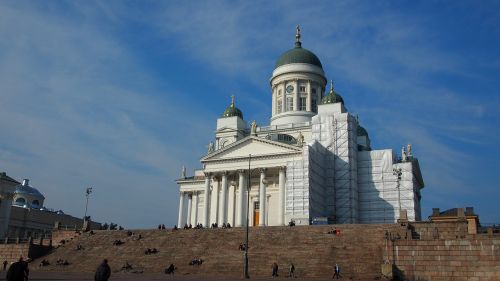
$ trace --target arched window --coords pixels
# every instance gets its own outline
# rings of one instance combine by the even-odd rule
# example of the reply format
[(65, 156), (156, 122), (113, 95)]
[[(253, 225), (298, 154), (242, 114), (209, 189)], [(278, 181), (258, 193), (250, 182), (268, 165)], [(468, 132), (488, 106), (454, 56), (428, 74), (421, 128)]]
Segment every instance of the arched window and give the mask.
[(286, 111), (291, 111), (295, 110), (293, 108), (293, 97), (287, 97), (286, 100)]
[(281, 113), (283, 110), (282, 111), (283, 107), (283, 102), (281, 98), (278, 98), (277, 103), (277, 114)]
[(39, 206), (39, 201), (37, 200), (33, 200), (32, 205), (35, 206)]
[(297, 143), (297, 140), (293, 137), (289, 135), (285, 134), (272, 134), (265, 137), (270, 140), (286, 143), (289, 144), (293, 144)]
[(26, 202), (27, 201), (23, 198), (17, 198), (15, 202), (19, 204), (25, 204)]

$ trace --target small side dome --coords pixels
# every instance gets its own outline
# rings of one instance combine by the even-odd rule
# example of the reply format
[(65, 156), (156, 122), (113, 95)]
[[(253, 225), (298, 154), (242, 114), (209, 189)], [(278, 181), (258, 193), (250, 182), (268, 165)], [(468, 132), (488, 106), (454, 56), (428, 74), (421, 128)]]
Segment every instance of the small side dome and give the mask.
[(329, 92), (322, 100), (322, 104), (340, 103), (344, 104), (343, 98), (336, 92), (334, 90), (333, 85), (333, 81), (331, 81), (331, 88)]
[(232, 98), (231, 104), (225, 110), (222, 115), (222, 117), (229, 117), (238, 116), (242, 119), (243, 119), (243, 115), (242, 111), (235, 106), (234, 101), (235, 100), (234, 95), (230, 98)]
[(17, 186), (15, 191), (14, 194), (21, 195), (28, 195), (40, 198), (41, 199), (45, 199), (45, 197), (35, 188), (29, 185), (29, 181), (28, 179), (24, 179), (22, 184)]
[(368, 134), (365, 128), (359, 125), (357, 128), (357, 136), (364, 136), (368, 137)]

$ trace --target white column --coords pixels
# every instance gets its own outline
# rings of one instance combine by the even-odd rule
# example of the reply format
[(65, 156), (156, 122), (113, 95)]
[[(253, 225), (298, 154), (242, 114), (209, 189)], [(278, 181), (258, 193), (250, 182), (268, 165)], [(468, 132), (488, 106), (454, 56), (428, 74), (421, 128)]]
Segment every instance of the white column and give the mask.
[(188, 206), (187, 211), (186, 224), (188, 224), (188, 226), (191, 222), (192, 206), (192, 194), (188, 194)]
[(312, 111), (312, 95), (311, 80), (308, 80), (307, 87), (307, 100), (306, 111)]
[(218, 217), (220, 216), (219, 209), (219, 187), (220, 181), (219, 179), (214, 177), (214, 181), (212, 193), (212, 202), (211, 211), (210, 222), (213, 223), (218, 223)]
[(285, 224), (284, 220), (285, 208), (285, 183), (286, 179), (285, 174), (285, 167), (280, 167), (279, 172), (279, 216), (278, 223), (279, 225), (283, 225)]
[(259, 218), (259, 226), (265, 226), (266, 208), (266, 199), (265, 180), (265, 169), (261, 169), (260, 180), (259, 200), (259, 204), (260, 208), (259, 213), (260, 211)]
[(198, 193), (196, 190), (193, 194), (193, 212), (191, 222), (192, 225), (195, 226), (198, 224)]
[(299, 96), (300, 98), (299, 89), (299, 80), (297, 79), (295, 79), (295, 85), (294, 102), (294, 111), (298, 111), (299, 109)]
[(204, 202), (204, 224), (203, 222), (204, 227), (209, 227), (209, 212), (210, 192), (210, 175), (209, 173), (205, 173), (205, 182), (204, 197), (205, 195)]
[(246, 221), (246, 212), (245, 214), (246, 208), (246, 200), (244, 200), (246, 195), (244, 191), (246, 191), (245, 178), (245, 174), (243, 170), (239, 170), (239, 189), (238, 193), (239, 197), (238, 208), (238, 214), (236, 222), (236, 226), (239, 227), (245, 225)]
[(234, 226), (235, 224), (235, 188), (236, 188), (235, 184), (231, 184), (229, 187), (228, 194), (228, 208), (227, 222), (231, 224), (231, 226)]
[(178, 226), (180, 228), (181, 228), (185, 225), (182, 224), (184, 215), (183, 213), (184, 211), (184, 205), (183, 207), (184, 199), (184, 192), (180, 191), (179, 208)]
[(275, 85), (273, 85), (272, 88), (272, 115), (273, 117), (276, 113), (277, 101), (277, 93), (276, 93), (277, 91)]
[(10, 220), (11, 208), (12, 204), (13, 194), (11, 193), (4, 193), (0, 195), (2, 196), (0, 206), (0, 238), (2, 238), (7, 237), (8, 233), (8, 227)]
[(218, 221), (219, 226), (222, 226), (222, 224), (227, 222), (227, 188), (228, 190), (227, 181), (227, 172), (223, 172), (222, 177), (222, 183), (221, 188), (222, 188), (220, 201), (219, 222)]

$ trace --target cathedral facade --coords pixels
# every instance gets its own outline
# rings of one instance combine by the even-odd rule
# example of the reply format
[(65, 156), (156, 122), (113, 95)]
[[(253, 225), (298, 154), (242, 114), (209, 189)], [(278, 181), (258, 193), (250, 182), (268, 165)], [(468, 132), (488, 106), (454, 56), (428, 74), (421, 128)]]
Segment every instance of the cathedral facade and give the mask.
[(232, 226), (246, 226), (247, 217), (250, 226), (285, 225), (292, 221), (299, 226), (317, 223), (394, 223), (405, 210), (409, 221), (421, 220), (420, 202), (421, 196), (420, 191), (424, 185), (418, 162), (412, 154), (411, 145), (403, 148), (399, 158), (391, 149), (372, 149), (367, 131), (362, 127), (357, 118), (346, 109), (343, 99), (327, 81), (321, 62), (315, 54), (301, 46), (299, 27), (297, 29), (295, 47), (283, 53), (277, 61), (270, 80), (272, 100), (272, 112), (269, 126), (259, 126), (254, 121), (247, 125), (242, 113), (235, 105), (234, 97), (217, 122), (214, 142), (210, 143), (208, 153), (201, 158), (202, 169), (196, 170), (193, 176), (188, 177), (183, 168), (183, 175), (177, 182), (180, 188), (178, 226), (201, 224), (206, 227), (216, 223), (220, 226), (228, 223)]

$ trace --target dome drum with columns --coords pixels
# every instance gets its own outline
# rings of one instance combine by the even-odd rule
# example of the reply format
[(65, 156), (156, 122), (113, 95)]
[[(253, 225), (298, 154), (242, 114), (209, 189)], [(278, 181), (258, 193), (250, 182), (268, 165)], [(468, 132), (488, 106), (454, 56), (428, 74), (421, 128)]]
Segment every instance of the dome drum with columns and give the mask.
[[(406, 211), (409, 220), (420, 220), (420, 190), (424, 185), (417, 158), (413, 157), (401, 162), (391, 149), (373, 150), (366, 130), (359, 123), (359, 119), (347, 111), (342, 97), (330, 85), (330, 91), (324, 96), (327, 81), (322, 64), (316, 55), (302, 47), (300, 30), (297, 26), (295, 47), (285, 53), (278, 59), (270, 81), (272, 110), (269, 126), (258, 126), (254, 120), (248, 124), (243, 119), (243, 112), (236, 107), (234, 97), (217, 123), (214, 140), (209, 143), (206, 155), (201, 158), (202, 169), (195, 170), (194, 176), (187, 177), (183, 168), (183, 176), (177, 182), (180, 189), (178, 226), (202, 224), (204, 226), (228, 224), (239, 227), (245, 225), (247, 212), (250, 226), (285, 225), (292, 220), (298, 225), (308, 225), (320, 217), (331, 223), (393, 223), (399, 218), (401, 211)], [(402, 172), (401, 176), (394, 176), (395, 169)]]

